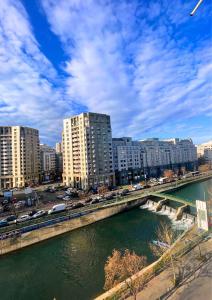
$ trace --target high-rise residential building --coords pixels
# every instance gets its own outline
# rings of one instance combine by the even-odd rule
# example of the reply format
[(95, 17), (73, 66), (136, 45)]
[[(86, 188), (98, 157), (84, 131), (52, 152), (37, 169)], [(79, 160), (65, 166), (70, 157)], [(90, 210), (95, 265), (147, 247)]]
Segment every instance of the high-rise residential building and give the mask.
[(203, 158), (204, 159), (206, 163), (211, 163), (212, 161), (212, 141), (209, 141), (209, 142), (198, 145), (197, 146), (197, 153), (199, 158)]
[(40, 178), (40, 156), (39, 135), (39, 131), (35, 129), (26, 127), (18, 126), (0, 126), (0, 189), (6, 189), (14, 187), (22, 187), (33, 184), (38, 183)]
[(62, 143), (58, 142), (57, 144), (56, 142), (56, 145), (55, 150), (56, 148), (56, 153), (62, 153)]
[(42, 181), (45, 181), (54, 180), (56, 175), (56, 153), (55, 149), (45, 144), (41, 144), (40, 147), (41, 166), (41, 171)]
[(63, 123), (63, 182), (67, 185), (85, 189), (102, 185), (113, 185), (115, 180), (114, 178), (112, 146), (112, 138), (110, 116), (103, 114), (94, 113), (88, 112), (89, 113), (84, 113), (65, 119)]

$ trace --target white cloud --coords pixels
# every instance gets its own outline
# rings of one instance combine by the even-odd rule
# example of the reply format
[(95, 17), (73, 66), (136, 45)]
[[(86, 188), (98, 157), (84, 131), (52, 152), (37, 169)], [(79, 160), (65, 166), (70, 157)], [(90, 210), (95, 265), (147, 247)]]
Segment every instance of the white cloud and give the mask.
[(67, 90), (69, 95), (92, 111), (111, 113), (115, 135), (127, 135), (141, 136), (143, 132), (153, 130), (162, 123), (171, 123), (176, 117), (180, 122), (185, 119), (196, 115), (207, 114), (211, 111), (211, 73), (209, 45), (209, 41), (199, 40), (199, 45), (194, 47), (189, 39), (176, 27), (189, 21), (189, 9), (192, 3), (179, 4), (174, 11), (172, 6), (165, 1), (160, 5), (141, 5), (136, 1), (122, 1), (121, 3), (101, 1), (43, 0), (43, 6), (53, 32), (59, 36), (70, 58), (66, 66), (66, 71), (69, 75), (67, 82)]
[(61, 115), (68, 111), (71, 113), (71, 107), (63, 98), (63, 94), (62, 90), (54, 88), (54, 83), (58, 81), (58, 76), (52, 65), (39, 49), (39, 45), (34, 36), (28, 17), (24, 8), (19, 1), (5, 0), (0, 2), (0, 71), (0, 91), (2, 106), (0, 103), (0, 125), (10, 125), (17, 124), (31, 126), (40, 129), (41, 133), (49, 134), (48, 141), (54, 140), (60, 131), (59, 124), (61, 124)]
[[(163, 0), (160, 4), (149, 1), (148, 3), (137, 1), (51, 0), (40, 0), (52, 31), (59, 37), (68, 58), (64, 65), (64, 70), (67, 76), (64, 83), (51, 63), (40, 50), (40, 46), (35, 37), (27, 14), (21, 2), (13, 0), (5, 0), (0, 2), (0, 124), (21, 124), (35, 127), (40, 129), (43, 139), (52, 142), (59, 138), (62, 127), (62, 119), (76, 112), (86, 109), (90, 111), (109, 113), (112, 117), (113, 132), (115, 136), (128, 135), (139, 138), (146, 134), (157, 133), (158, 128), (163, 128), (171, 133), (172, 122), (190, 124), (186, 120), (198, 116), (211, 116), (212, 111), (211, 90), (211, 51), (207, 33), (203, 39), (194, 29), (199, 27), (205, 16), (205, 9), (191, 22), (188, 14), (192, 2), (179, 1), (174, 11), (169, 1)], [(189, 31), (193, 25), (192, 34), (196, 33), (197, 37), (192, 36)]]

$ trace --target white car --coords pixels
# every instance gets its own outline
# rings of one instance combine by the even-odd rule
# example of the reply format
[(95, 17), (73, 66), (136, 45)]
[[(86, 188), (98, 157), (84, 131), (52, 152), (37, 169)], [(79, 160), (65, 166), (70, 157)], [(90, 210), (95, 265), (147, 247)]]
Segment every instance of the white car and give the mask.
[(62, 198), (64, 201), (69, 201), (70, 199), (70, 197), (68, 196), (66, 196)]
[(32, 218), (28, 215), (23, 215), (19, 217), (16, 221), (18, 223), (20, 223), (31, 219)]
[(134, 191), (144, 189), (142, 188), (144, 187), (139, 184), (135, 185), (132, 187), (132, 191), (133, 189)]
[(36, 218), (46, 215), (46, 211), (45, 210), (41, 210), (37, 212), (33, 215), (32, 219), (33, 218)]

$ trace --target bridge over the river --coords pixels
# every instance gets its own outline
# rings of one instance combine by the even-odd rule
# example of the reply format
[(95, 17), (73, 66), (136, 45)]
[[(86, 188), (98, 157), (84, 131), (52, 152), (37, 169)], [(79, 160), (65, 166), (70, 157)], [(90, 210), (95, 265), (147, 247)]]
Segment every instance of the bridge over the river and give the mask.
[(195, 204), (190, 201), (174, 196), (169, 194), (157, 192), (153, 192), (149, 194), (152, 196), (155, 196), (161, 198), (162, 198), (173, 201), (184, 204), (184, 205), (188, 205), (195, 208), (196, 206)]

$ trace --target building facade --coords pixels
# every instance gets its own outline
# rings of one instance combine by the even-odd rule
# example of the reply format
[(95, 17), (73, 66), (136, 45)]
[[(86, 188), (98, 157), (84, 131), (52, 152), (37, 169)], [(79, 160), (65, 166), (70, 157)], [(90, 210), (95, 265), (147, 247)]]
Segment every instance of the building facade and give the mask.
[(56, 143), (56, 148), (55, 146), (56, 152), (56, 178), (57, 180), (61, 180), (62, 179), (63, 167), (63, 158), (62, 147), (62, 143)]
[(196, 148), (191, 139), (179, 139), (177, 138), (164, 140), (160, 140), (155, 138), (140, 141), (141, 145), (141, 159), (143, 163), (144, 173), (150, 176), (159, 176), (163, 173), (165, 169), (171, 169), (177, 172), (184, 166), (187, 170), (195, 170), (197, 166), (197, 153)]
[(29, 185), (37, 184), (40, 179), (40, 153), (39, 138), (39, 134), (38, 130), (31, 128), (19, 126), (0, 126), (0, 189), (7, 189), (15, 187), (23, 187)]
[(123, 184), (127, 184), (133, 182), (139, 181), (142, 178), (143, 174), (143, 163), (141, 159), (141, 146), (139, 142), (137, 141), (132, 141), (132, 137), (124, 137), (120, 138), (114, 138), (112, 139), (113, 147), (113, 157), (116, 182), (118, 185)]
[(42, 182), (52, 180), (54, 180), (56, 175), (56, 153), (55, 149), (45, 144), (41, 144), (40, 147), (41, 168), (41, 178)]
[(63, 141), (62, 145), (63, 149), (63, 181), (67, 186), (71, 186), (79, 188), (87, 189), (91, 187), (97, 187), (101, 185), (108, 185), (110, 186), (114, 184), (113, 157), (112, 148), (112, 138), (110, 116), (103, 114), (93, 113), (87, 112), (89, 113), (83, 113), (64, 120), (63, 125)]
[(161, 140), (154, 138), (141, 141), (132, 141), (130, 137), (124, 138), (119, 138), (113, 139), (113, 146), (114, 168), (116, 175), (116, 180), (117, 184), (127, 184), (141, 180), (142, 180), (147, 176), (152, 176), (157, 177), (161, 176), (166, 169), (171, 169), (177, 172), (184, 166), (187, 170), (195, 170), (197, 163), (197, 157), (196, 148), (191, 139), (185, 139), (183, 140), (179, 139)]
[(212, 163), (212, 141), (209, 141), (209, 142), (201, 144), (197, 146), (197, 153), (199, 158), (203, 158), (206, 163)]
[(62, 153), (62, 143), (58, 142), (58, 144), (57, 142), (55, 148), (56, 152), (57, 153)]

